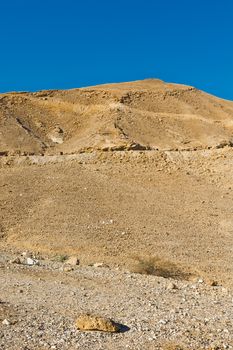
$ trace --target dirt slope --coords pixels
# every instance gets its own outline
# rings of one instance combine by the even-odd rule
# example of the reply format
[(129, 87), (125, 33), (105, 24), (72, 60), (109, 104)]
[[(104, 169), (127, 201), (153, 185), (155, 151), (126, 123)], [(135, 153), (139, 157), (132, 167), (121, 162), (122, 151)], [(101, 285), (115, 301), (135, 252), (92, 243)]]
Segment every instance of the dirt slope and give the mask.
[(0, 207), (2, 233), (1, 246), (8, 249), (26, 250), (48, 254), (78, 254), (82, 262), (86, 264), (104, 261), (109, 264), (130, 267), (136, 257), (141, 256), (146, 259), (150, 256), (164, 259), (183, 266), (184, 270), (208, 278), (216, 279), (221, 283), (233, 285), (232, 275), (233, 271), (232, 258), (232, 216), (233, 196), (232, 188), (233, 178), (232, 166), (233, 162), (232, 148), (226, 147), (218, 150), (170, 152), (146, 151), (102, 152), (73, 155), (72, 159), (61, 156), (3, 157), (0, 175), (1, 196)]
[(0, 153), (39, 154), (45, 153), (54, 154), (61, 152), (72, 153), (89, 149), (132, 149), (136, 148), (165, 150), (174, 149), (186, 149), (215, 147), (223, 142), (231, 144), (233, 127), (233, 102), (226, 101), (210, 95), (188, 86), (173, 84), (169, 84), (159, 80), (153, 79), (129, 83), (102, 85), (94, 87), (64, 91), (43, 91), (35, 93), (12, 93), (0, 95)]
[(1, 233), (0, 244), (3, 249), (26, 249), (47, 254), (78, 254), (85, 265), (99, 260), (115, 265), (130, 267), (141, 256), (146, 259), (155, 257), (179, 265), (185, 273), (215, 279), (227, 285), (233, 285), (232, 244), (232, 212), (233, 154), (232, 150), (233, 102), (222, 100), (187, 86), (165, 83), (159, 80), (147, 80), (130, 83), (112, 84), (66, 91), (45, 91), (34, 93), (9, 93), (1, 96), (0, 147), (0, 227)]

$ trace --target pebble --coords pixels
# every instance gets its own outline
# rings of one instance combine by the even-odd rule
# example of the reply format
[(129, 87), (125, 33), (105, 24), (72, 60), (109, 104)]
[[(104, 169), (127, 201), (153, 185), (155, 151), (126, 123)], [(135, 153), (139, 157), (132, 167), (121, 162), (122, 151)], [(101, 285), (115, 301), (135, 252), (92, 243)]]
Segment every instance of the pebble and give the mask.
[(70, 272), (74, 270), (75, 269), (71, 266), (64, 266), (62, 269), (62, 271), (66, 272)]
[(106, 265), (102, 262), (100, 263), (94, 263), (93, 267), (97, 268), (100, 267), (105, 267)]
[(18, 257), (15, 258), (11, 260), (10, 261), (11, 264), (21, 264), (21, 259)]
[(26, 263), (28, 266), (39, 265), (39, 261), (35, 259), (33, 259), (29, 257), (26, 259)]
[(2, 321), (3, 326), (4, 325), (9, 326), (11, 324), (9, 320), (5, 319)]
[(70, 265), (74, 266), (79, 265), (79, 260), (76, 256), (72, 256), (68, 258), (68, 261), (67, 259), (65, 263), (66, 265)]
[(168, 290), (173, 290), (178, 289), (177, 285), (175, 283), (171, 282), (170, 282), (167, 287)]

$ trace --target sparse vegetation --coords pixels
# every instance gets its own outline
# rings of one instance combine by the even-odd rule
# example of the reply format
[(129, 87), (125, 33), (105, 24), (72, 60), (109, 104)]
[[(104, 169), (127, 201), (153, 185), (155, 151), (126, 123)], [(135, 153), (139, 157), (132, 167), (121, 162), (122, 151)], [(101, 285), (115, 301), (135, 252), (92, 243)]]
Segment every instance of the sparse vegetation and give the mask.
[(57, 262), (61, 262), (62, 263), (66, 261), (69, 257), (68, 255), (62, 254), (61, 255), (57, 255), (52, 258), (53, 261)]
[(167, 344), (163, 347), (161, 348), (164, 350), (189, 350), (188, 348), (184, 348), (183, 346), (176, 344), (172, 343), (168, 343), (170, 344)]
[(182, 267), (177, 265), (170, 261), (165, 260), (158, 257), (143, 257), (139, 256), (134, 258), (135, 262), (132, 267), (132, 272), (143, 274), (158, 276), (166, 278), (173, 278), (179, 280), (188, 280), (193, 274), (188, 271), (185, 271)]

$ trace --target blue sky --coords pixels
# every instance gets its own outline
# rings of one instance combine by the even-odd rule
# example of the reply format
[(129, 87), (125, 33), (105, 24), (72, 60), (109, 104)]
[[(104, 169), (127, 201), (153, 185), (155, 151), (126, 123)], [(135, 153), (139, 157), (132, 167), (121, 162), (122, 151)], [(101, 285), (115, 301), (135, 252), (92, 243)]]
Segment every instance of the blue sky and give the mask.
[(233, 0), (227, 0), (102, 0), (16, 0), (6, 1), (0, 0), (0, 91), (26, 90), (33, 91), (43, 89), (66, 89), (103, 83), (135, 80), (154, 77), (167, 81), (188, 84), (224, 98), (233, 100)]

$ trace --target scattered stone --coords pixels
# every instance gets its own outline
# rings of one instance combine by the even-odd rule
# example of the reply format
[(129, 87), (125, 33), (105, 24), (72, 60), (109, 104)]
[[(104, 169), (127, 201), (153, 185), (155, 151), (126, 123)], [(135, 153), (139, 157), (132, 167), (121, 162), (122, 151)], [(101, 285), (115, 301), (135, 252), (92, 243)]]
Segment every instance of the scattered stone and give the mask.
[(21, 261), (19, 257), (17, 257), (15, 258), (11, 260), (10, 259), (10, 263), (15, 264), (21, 264)]
[(84, 315), (80, 315), (76, 322), (76, 327), (80, 330), (84, 330), (82, 331), (89, 330), (95, 331), (112, 332), (118, 332), (120, 329), (119, 325), (115, 323), (115, 322), (108, 318), (87, 314), (82, 314)]
[(216, 280), (212, 280), (214, 281), (211, 281), (210, 285), (214, 287), (219, 286), (218, 282)]
[(71, 258), (70, 256), (66, 262), (64, 262), (68, 265), (70, 265), (75, 266), (80, 264), (78, 263), (80, 263), (78, 258), (75, 256), (71, 256)]
[(205, 282), (204, 281), (202, 278), (199, 278), (197, 281), (197, 283), (201, 284)]
[(26, 251), (27, 252), (22, 252), (22, 256), (25, 258), (32, 258), (32, 254), (31, 253)]
[(158, 323), (164, 325), (165, 325), (169, 322), (166, 320), (165, 320), (161, 319)]
[(93, 267), (97, 268), (100, 267), (104, 267), (108, 266), (106, 265), (102, 262), (100, 263), (95, 263), (94, 262)]
[(35, 259), (33, 259), (29, 257), (26, 259), (26, 263), (28, 266), (39, 265), (39, 261)]
[(65, 272), (69, 272), (73, 271), (73, 267), (69, 266), (64, 266), (62, 270)]
[(170, 282), (167, 287), (168, 290), (173, 290), (178, 289), (177, 285), (175, 283), (171, 282)]
[(9, 320), (5, 319), (2, 321), (3, 326), (4, 325), (9, 326), (11, 324)]

